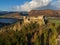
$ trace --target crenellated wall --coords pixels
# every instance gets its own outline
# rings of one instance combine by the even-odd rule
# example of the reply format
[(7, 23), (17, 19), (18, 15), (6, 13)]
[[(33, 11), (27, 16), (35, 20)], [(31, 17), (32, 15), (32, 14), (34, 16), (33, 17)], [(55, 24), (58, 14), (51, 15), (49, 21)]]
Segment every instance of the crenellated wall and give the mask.
[(31, 21), (34, 22), (38, 22), (40, 25), (45, 24), (44, 20), (43, 16), (44, 18), (44, 15), (40, 16), (30, 16), (24, 17), (24, 23), (30, 23)]

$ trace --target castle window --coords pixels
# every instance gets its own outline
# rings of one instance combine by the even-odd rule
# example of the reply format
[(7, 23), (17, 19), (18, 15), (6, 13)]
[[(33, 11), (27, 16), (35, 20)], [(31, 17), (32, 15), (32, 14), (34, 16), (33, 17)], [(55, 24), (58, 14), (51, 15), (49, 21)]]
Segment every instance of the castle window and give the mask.
[(29, 17), (28, 20), (29, 21), (30, 21)]
[(36, 19), (38, 16), (35, 16)]

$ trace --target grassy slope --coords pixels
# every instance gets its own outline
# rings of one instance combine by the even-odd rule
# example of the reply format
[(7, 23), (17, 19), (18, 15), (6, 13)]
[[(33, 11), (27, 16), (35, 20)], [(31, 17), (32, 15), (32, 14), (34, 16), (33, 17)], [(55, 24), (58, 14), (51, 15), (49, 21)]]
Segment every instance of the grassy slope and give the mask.
[[(48, 20), (51, 24), (52, 23), (60, 24), (60, 19), (50, 18), (48, 18)], [(58, 17), (57, 16), (57, 18), (58, 18)]]

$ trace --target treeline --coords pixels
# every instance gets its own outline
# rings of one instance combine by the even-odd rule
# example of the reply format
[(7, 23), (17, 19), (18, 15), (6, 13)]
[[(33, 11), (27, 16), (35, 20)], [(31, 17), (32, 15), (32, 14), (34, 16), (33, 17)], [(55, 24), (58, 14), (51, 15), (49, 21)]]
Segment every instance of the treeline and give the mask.
[(58, 34), (60, 26), (57, 25), (53, 23), (49, 23), (46, 25), (42, 25), (42, 26), (35, 22), (36, 23), (30, 22), (32, 23), (28, 23), (21, 26), (21, 30), (20, 31), (16, 30), (17, 31), (12, 30), (1, 32), (0, 33), (0, 45), (57, 45), (57, 37), (59, 33)]

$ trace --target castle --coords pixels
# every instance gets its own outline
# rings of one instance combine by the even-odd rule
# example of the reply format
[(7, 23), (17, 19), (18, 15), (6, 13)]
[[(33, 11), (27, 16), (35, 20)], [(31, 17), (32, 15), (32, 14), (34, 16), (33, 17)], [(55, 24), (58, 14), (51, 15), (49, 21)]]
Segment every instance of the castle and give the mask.
[[(16, 13), (12, 14), (14, 15), (11, 14), (3, 16), (1, 17), (4, 18), (13, 18), (18, 19), (18, 22), (13, 25), (14, 24), (7, 26), (6, 26), (0, 29), (2, 31), (6, 31), (10, 29), (11, 30), (15, 30), (13, 31), (20, 30), (21, 26), (21, 23), (26, 24), (31, 22), (35, 23), (36, 22), (41, 25), (44, 25), (47, 20), (47, 18), (43, 15), (23, 15), (21, 16), (20, 14)], [(9, 17), (9, 15), (10, 15), (10, 16)]]

